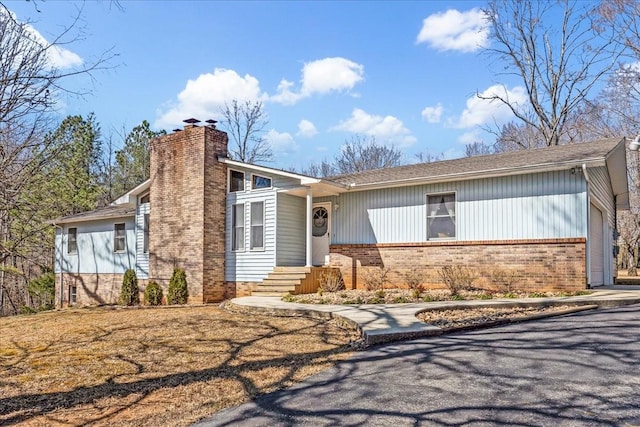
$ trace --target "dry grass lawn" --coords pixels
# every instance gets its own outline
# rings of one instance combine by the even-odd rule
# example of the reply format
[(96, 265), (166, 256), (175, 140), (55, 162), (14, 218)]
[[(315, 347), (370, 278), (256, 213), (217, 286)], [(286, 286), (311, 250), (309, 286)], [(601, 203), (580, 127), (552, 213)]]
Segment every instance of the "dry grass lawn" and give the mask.
[(73, 309), (0, 319), (0, 424), (39, 425), (187, 425), (224, 408), (242, 403), (257, 395), (288, 386), (324, 369), (349, 356), (348, 342), (357, 336), (336, 326), (333, 322), (315, 319), (232, 314), (213, 306), (184, 307), (148, 309)]

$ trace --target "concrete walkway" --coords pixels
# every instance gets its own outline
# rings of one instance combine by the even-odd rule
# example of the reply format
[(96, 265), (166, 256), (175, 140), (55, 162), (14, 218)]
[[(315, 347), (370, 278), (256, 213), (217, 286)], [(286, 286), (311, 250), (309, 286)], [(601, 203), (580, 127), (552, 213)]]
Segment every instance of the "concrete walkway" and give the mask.
[(449, 308), (478, 307), (504, 307), (524, 305), (530, 306), (561, 305), (569, 304), (578, 306), (607, 307), (615, 307), (633, 304), (640, 304), (640, 286), (612, 286), (594, 289), (592, 294), (583, 296), (567, 297), (482, 300), (433, 302), (427, 303), (344, 305), (329, 305), (290, 303), (282, 301), (280, 297), (261, 297), (255, 296), (232, 299), (224, 304), (225, 308), (236, 311), (289, 316), (301, 315), (314, 317), (333, 318), (361, 332), (365, 345), (369, 345), (418, 337), (440, 335), (444, 332), (441, 328), (426, 324), (417, 318), (416, 314), (425, 310)]

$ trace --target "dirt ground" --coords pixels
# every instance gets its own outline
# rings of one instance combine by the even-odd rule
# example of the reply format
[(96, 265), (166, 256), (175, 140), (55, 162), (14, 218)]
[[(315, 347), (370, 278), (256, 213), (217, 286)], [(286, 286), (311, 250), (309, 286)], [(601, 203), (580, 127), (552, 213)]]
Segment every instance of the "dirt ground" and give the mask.
[(230, 313), (213, 306), (142, 309), (113, 309), (105, 308), (73, 309), (0, 319), (0, 425), (146, 425), (187, 425), (224, 408), (242, 403), (260, 394), (286, 387), (349, 357), (351, 349), (347, 344), (359, 337), (352, 332), (341, 329), (333, 323), (317, 319), (272, 317)]

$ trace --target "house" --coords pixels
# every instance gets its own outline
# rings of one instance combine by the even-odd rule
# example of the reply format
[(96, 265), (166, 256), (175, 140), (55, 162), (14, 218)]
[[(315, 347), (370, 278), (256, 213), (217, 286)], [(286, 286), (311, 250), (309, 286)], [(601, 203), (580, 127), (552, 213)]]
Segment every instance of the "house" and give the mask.
[(441, 285), (438, 272), (445, 265), (460, 265), (472, 268), (480, 281), (490, 282), (497, 272), (507, 273), (514, 278), (515, 287), (528, 290), (578, 290), (614, 282), (614, 262), (616, 211), (629, 208), (625, 140), (614, 139), (376, 170), (322, 179), (227, 159), (227, 135), (213, 126), (191, 125), (155, 140), (151, 143), (151, 178), (105, 208), (52, 221), (56, 227), (55, 254), (56, 292), (58, 303), (106, 303), (116, 301), (125, 269), (134, 268), (143, 286), (151, 278), (166, 287), (175, 266), (186, 270), (191, 302), (212, 302), (265, 290), (313, 288), (317, 278), (326, 268), (339, 268), (347, 288), (363, 287), (363, 272), (380, 266), (389, 269), (389, 284), (402, 285), (409, 271), (417, 271), (428, 285)]

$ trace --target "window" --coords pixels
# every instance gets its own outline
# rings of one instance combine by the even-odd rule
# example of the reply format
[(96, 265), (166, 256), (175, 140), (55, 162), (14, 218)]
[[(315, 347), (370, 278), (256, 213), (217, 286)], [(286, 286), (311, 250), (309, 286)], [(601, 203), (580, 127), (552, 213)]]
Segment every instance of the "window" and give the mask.
[(126, 245), (126, 235), (125, 226), (124, 222), (119, 224), (115, 224), (114, 235), (114, 252), (124, 252)]
[(229, 187), (229, 192), (239, 192), (244, 191), (244, 173), (240, 171), (230, 170)]
[(240, 251), (244, 250), (244, 204), (236, 204), (232, 206), (232, 251)]
[(427, 213), (428, 239), (451, 239), (456, 237), (455, 230), (455, 194), (441, 194), (437, 195), (427, 195)]
[(144, 195), (140, 198), (140, 204), (150, 203), (150, 193), (148, 193)]
[(261, 176), (257, 175), (252, 175), (252, 189), (256, 189), (271, 188), (272, 184), (272, 182), (271, 178)]
[(252, 202), (251, 205), (251, 241), (250, 250), (260, 250), (264, 249), (264, 202)]
[(69, 288), (69, 304), (75, 304), (77, 301), (77, 287), (74, 285), (70, 285)]
[(143, 253), (149, 253), (149, 230), (150, 218), (150, 214), (146, 213), (148, 214), (144, 214), (143, 233)]
[(67, 245), (68, 253), (70, 254), (77, 253), (77, 228), (69, 228), (67, 234)]

